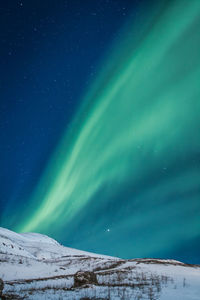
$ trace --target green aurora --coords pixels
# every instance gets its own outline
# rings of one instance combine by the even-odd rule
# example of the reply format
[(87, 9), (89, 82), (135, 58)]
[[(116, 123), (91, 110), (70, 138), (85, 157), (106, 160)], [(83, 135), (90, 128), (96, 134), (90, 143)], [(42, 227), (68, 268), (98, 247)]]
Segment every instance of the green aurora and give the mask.
[(200, 238), (200, 181), (198, 159), (200, 144), (200, 124), (199, 120), (200, 104), (200, 36), (197, 28), (200, 28), (200, 1), (176, 0), (178, 1), (162, 1), (145, 16), (145, 22), (136, 28), (131, 19), (125, 28), (121, 37), (112, 48), (104, 63), (105, 66), (82, 101), (82, 106), (71, 125), (67, 130), (47, 166), (45, 171), (28, 203), (26, 214), (14, 229), (20, 231), (34, 231), (49, 234), (74, 247), (125, 257), (158, 256), (167, 256), (175, 249)]

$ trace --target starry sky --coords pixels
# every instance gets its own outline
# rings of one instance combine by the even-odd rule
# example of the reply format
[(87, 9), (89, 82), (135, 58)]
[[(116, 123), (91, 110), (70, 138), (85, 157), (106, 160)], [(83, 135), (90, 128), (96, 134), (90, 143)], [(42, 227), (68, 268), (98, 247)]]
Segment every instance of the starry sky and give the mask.
[(18, 232), (33, 231), (47, 234), (67, 246), (125, 258), (146, 257), (172, 258), (191, 263), (200, 263), (200, 79), (200, 34), (200, 2), (181, 0), (138, 1), (134, 0), (74, 0), (10, 1), (0, 3), (0, 66), (0, 88), (1, 92), (0, 107), (0, 167), (0, 225)]

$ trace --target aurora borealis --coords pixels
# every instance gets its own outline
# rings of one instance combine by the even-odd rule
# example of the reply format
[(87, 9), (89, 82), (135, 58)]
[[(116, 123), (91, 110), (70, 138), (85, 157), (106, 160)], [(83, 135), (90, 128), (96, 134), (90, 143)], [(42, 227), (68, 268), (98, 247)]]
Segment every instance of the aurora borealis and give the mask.
[(96, 75), (85, 90), (72, 118), (51, 153), (31, 193), (19, 203), (19, 208), (12, 202), (4, 207), (6, 212), (2, 216), (1, 225), (17, 231), (33, 231), (48, 234), (64, 244), (81, 249), (129, 258), (138, 257), (159, 257), (172, 258), (199, 263), (200, 237), (200, 122), (199, 118), (200, 106), (200, 37), (199, 33), (200, 23), (200, 4), (198, 0), (190, 1), (182, 0), (166, 1), (153, 1), (150, 7), (146, 2), (139, 8), (133, 5), (117, 39), (108, 43), (106, 55), (101, 58)]

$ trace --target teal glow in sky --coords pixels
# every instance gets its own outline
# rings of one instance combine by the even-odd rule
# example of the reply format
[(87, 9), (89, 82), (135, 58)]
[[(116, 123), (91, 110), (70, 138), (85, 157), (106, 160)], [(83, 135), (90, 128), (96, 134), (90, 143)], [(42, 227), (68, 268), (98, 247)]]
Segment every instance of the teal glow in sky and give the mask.
[(124, 257), (170, 257), (180, 252), (180, 257), (190, 260), (187, 248), (189, 244), (196, 245), (200, 239), (200, 171), (199, 167), (200, 145), (200, 56), (200, 1), (175, 0), (177, 1), (162, 1), (149, 12), (145, 12), (145, 23), (137, 24), (131, 19), (122, 31), (121, 38), (110, 48), (110, 52), (102, 63), (101, 70), (95, 81), (91, 84), (73, 121), (66, 131), (46, 167), (32, 196), (27, 201), (26, 213), (14, 229), (20, 231), (29, 231), (42, 232), (50, 235), (70, 246), (97, 252)]

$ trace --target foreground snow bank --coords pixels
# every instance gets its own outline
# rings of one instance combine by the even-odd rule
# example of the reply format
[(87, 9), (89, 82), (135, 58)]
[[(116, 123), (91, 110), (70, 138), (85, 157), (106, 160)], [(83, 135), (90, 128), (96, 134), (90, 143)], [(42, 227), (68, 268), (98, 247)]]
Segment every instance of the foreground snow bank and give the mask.
[(200, 267), (196, 265), (189, 265), (173, 260), (145, 259), (122, 260), (122, 259), (100, 255), (65, 247), (47, 236), (34, 233), (30, 233), (18, 234), (4, 228), (0, 228), (0, 277), (3, 281), (0, 291), (4, 296), (10, 299), (103, 299), (134, 299), (167, 300), (171, 299), (176, 300), (200, 300)]

